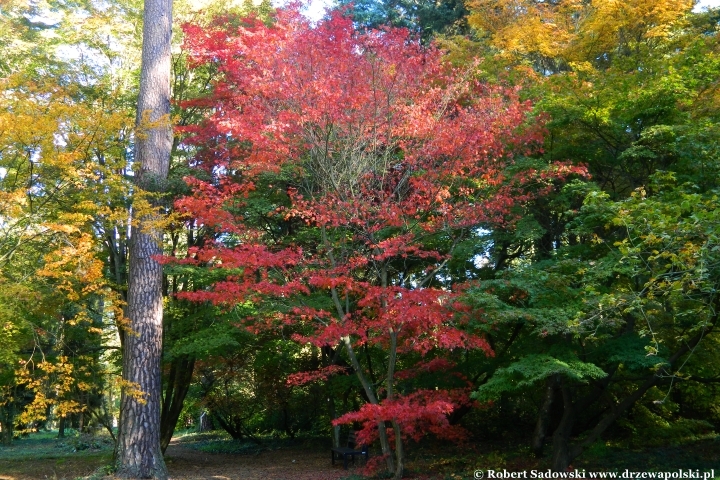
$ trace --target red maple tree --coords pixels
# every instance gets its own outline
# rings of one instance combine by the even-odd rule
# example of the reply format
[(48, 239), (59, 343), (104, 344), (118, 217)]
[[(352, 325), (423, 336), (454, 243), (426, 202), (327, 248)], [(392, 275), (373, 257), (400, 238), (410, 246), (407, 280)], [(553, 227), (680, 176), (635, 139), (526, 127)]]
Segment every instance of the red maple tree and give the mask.
[[(538, 151), (543, 128), (528, 121), (531, 105), (520, 101), (515, 90), (477, 82), (474, 65), (460, 71), (443, 64), (439, 49), (422, 45), (403, 28), (358, 32), (350, 19), (338, 13), (314, 27), (294, 9), (280, 10), (270, 26), (251, 16), (239, 22), (221, 19), (209, 27), (184, 26), (191, 65), (217, 70), (211, 95), (185, 103), (208, 110), (204, 122), (185, 128), (186, 143), (198, 147), (197, 165), (210, 179), (187, 178), (195, 191), (176, 205), (194, 221), (223, 233), (216, 241), (178, 261), (229, 270), (227, 278), (205, 289), (182, 294), (189, 299), (227, 305), (273, 298), (294, 306), (251, 321), (251, 328), (296, 327), (294, 339), (336, 352), (324, 369), (293, 376), (289, 381), (299, 383), (328, 377), (341, 371), (337, 359), (346, 358), (362, 386), (367, 406), (336, 419), (335, 423), (362, 422), (361, 440), (369, 441), (378, 435), (389, 468), (401, 477), (403, 469), (403, 438), (418, 438), (427, 431), (450, 438), (461, 438), (461, 432), (448, 424), (447, 415), (459, 405), (469, 403), (469, 386), (460, 381), (458, 388), (399, 392), (398, 383), (419, 371), (432, 369), (433, 361), (398, 372), (398, 358), (410, 354), (437, 358), (437, 352), (455, 349), (479, 349), (492, 356), (488, 343), (467, 328), (468, 314), (459, 301), (458, 288), (444, 272), (457, 244), (478, 229), (512, 225), (521, 206), (552, 188), (554, 182), (578, 171), (561, 162), (542, 169), (519, 169), (515, 160)], [(285, 203), (273, 206), (266, 214), (313, 232), (316, 244), (269, 244), (263, 231), (245, 222), (244, 199), (253, 192), (259, 175), (283, 170)], [(356, 352), (363, 344), (382, 349), (386, 360), (381, 382), (375, 382)]]

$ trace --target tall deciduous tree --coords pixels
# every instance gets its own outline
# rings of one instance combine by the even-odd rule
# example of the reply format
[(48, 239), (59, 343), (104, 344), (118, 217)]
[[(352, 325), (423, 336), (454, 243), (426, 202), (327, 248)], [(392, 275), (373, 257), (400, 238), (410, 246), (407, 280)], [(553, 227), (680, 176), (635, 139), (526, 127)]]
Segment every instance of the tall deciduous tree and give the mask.
[[(192, 144), (208, 146), (197, 161), (215, 181), (194, 180), (195, 195), (182, 200), (179, 206), (224, 234), (201, 250), (193, 249), (187, 263), (225, 268), (230, 277), (203, 291), (186, 292), (184, 298), (229, 305), (272, 298), (279, 307), (253, 328), (289, 328), (297, 341), (334, 352), (327, 368), (295, 381), (326, 377), (345, 370), (337, 360), (345, 356), (357, 376), (367, 403), (359, 413), (338, 419), (336, 423), (364, 422), (364, 439), (378, 436), (389, 467), (399, 479), (404, 471), (403, 439), (432, 432), (448, 438), (459, 433), (448, 424), (447, 415), (467, 401), (466, 383), (437, 390), (419, 389), (406, 380), (421, 370), (438, 368), (434, 362), (413, 370), (407, 354), (425, 356), (457, 348), (492, 352), (488, 344), (467, 328), (468, 321), (455, 301), (456, 287), (444, 270), (457, 244), (479, 227), (512, 226), (516, 207), (544, 192), (553, 181), (572, 173), (565, 165), (537, 165), (536, 169), (523, 168), (522, 158), (541, 140), (540, 129), (525, 125), (530, 106), (519, 101), (513, 89), (495, 88), (474, 81), (472, 71), (446, 68), (437, 49), (424, 47), (403, 28), (358, 33), (350, 20), (337, 14), (313, 29), (296, 11), (281, 11), (271, 27), (250, 17), (238, 29), (221, 20), (214, 28), (186, 27), (194, 64), (214, 64), (218, 70), (213, 95), (189, 105), (209, 107), (213, 112), (204, 124), (189, 129)], [(277, 177), (286, 203), (265, 213), (292, 222), (309, 239), (304, 250), (262, 245), (263, 235), (246, 224), (251, 213), (243, 197), (254, 189), (259, 174), (278, 169), (285, 163), (286, 178)], [(373, 364), (367, 351), (377, 351), (383, 361)]]
[[(0, 294), (0, 418), (3, 442), (11, 442), (14, 425), (22, 428), (52, 419), (79, 418), (92, 412), (89, 398), (100, 399), (103, 367), (99, 367), (104, 313), (116, 302), (103, 273), (94, 227), (115, 208), (112, 198), (125, 192), (120, 176), (109, 175), (124, 164), (124, 132), (130, 131), (131, 117), (116, 96), (121, 90), (98, 60), (104, 52), (111, 61), (113, 51), (98, 49), (97, 27), (103, 17), (102, 12), (81, 1), (55, 10), (55, 2), (11, 2), (0, 6), (0, 71), (4, 73), (0, 86)], [(92, 59), (68, 59), (57, 50), (70, 45), (93, 53)], [(80, 17), (85, 28), (78, 34)]]
[(170, 83), (171, 61), (172, 0), (146, 0), (144, 11), (142, 62), (136, 124), (135, 160), (137, 164), (137, 186), (147, 194), (148, 203), (135, 211), (136, 218), (130, 242), (130, 263), (127, 313), (129, 324), (124, 336), (123, 374), (125, 385), (121, 408), (121, 423), (118, 441), (117, 475), (136, 478), (167, 478), (167, 472), (160, 446), (161, 369), (163, 305), (162, 268), (156, 259), (162, 252), (162, 229), (158, 226), (159, 215), (152, 202), (163, 190), (168, 174), (172, 142), (170, 119)]

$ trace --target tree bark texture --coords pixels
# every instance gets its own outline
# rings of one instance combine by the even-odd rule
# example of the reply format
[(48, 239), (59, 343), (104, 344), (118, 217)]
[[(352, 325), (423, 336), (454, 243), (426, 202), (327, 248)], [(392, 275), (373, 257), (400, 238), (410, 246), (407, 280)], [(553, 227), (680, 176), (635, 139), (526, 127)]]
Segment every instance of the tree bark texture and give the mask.
[[(123, 375), (125, 387), (121, 402), (121, 422), (118, 440), (117, 475), (123, 478), (167, 479), (167, 470), (161, 453), (160, 436), (162, 328), (163, 313), (162, 302), (162, 268), (155, 258), (162, 253), (162, 232), (157, 225), (157, 215), (147, 212), (140, 213), (132, 228), (130, 240), (127, 311), (129, 330), (125, 336), (123, 362)], [(172, 134), (169, 117), (170, 97), (172, 10), (172, 0), (145, 0), (143, 19), (143, 39), (141, 73), (136, 122), (135, 155), (137, 184), (140, 190), (158, 192), (162, 191), (168, 174), (172, 141)]]

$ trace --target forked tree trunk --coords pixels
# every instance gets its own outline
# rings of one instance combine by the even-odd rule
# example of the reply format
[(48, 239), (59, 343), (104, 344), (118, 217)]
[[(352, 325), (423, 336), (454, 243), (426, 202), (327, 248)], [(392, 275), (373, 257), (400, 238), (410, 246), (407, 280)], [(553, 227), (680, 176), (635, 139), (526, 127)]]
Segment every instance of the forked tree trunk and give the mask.
[[(121, 420), (117, 451), (117, 476), (124, 478), (167, 479), (167, 472), (160, 446), (160, 406), (162, 335), (162, 268), (155, 257), (161, 254), (162, 232), (157, 224), (158, 216), (148, 211), (135, 212), (136, 217), (130, 237), (127, 312), (129, 330), (125, 336), (123, 359), (124, 392), (121, 400)], [(172, 0), (145, 0), (141, 74), (136, 123), (135, 152), (137, 186), (144, 191), (161, 192), (167, 180), (172, 142), (172, 135), (169, 116), (170, 98), (170, 55), (172, 24)]]
[(164, 453), (168, 446), (174, 432), (175, 426), (182, 411), (184, 400), (187, 395), (192, 379), (192, 375), (194, 370), (195, 358), (181, 357), (173, 360), (171, 364), (170, 372), (167, 378), (167, 386), (161, 412), (161, 450)]
[[(350, 336), (348, 335), (341, 338), (341, 341), (344, 345), (351, 363), (362, 386), (369, 403), (377, 405), (379, 402), (371, 383), (365, 374), (355, 353)], [(386, 462), (389, 472), (395, 472), (395, 463), (393, 454), (387, 434), (384, 421), (378, 421), (378, 433), (382, 452)], [(332, 288), (331, 291), (333, 302), (334, 303), (340, 320), (344, 319), (349, 310), (349, 306), (343, 307), (336, 288)], [(328, 249), (328, 255), (334, 268), (337, 263), (330, 247), (324, 226), (321, 230), (323, 243)]]
[[(380, 404), (374, 392), (371, 384), (365, 376), (355, 353), (349, 336), (344, 336), (343, 341), (352, 365), (370, 403), (375, 405)], [(386, 461), (389, 472), (395, 472), (395, 462), (389, 440), (387, 436), (385, 422), (380, 420), (378, 423), (378, 431), (381, 449)]]

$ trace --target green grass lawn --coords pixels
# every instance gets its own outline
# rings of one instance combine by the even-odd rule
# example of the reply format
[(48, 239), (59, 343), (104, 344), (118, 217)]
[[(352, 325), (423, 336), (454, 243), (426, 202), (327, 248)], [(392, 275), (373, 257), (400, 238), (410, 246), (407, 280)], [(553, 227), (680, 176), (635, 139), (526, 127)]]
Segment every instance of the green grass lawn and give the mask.
[(95, 474), (99, 477), (107, 471), (106, 467), (112, 463), (113, 442), (109, 436), (100, 434), (94, 436), (72, 432), (63, 439), (57, 439), (57, 432), (38, 432), (15, 440), (11, 446), (0, 446), (0, 480), (41, 479), (72, 479), (91, 476)]

